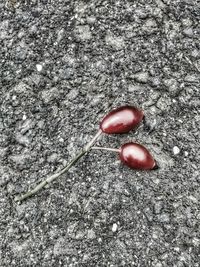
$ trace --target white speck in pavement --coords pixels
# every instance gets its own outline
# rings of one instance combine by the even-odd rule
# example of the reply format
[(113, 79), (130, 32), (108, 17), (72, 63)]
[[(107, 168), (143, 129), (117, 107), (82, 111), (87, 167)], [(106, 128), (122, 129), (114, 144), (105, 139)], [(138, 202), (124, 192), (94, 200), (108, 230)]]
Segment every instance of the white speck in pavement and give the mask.
[(115, 222), (112, 227), (112, 232), (116, 232), (118, 227), (118, 226)]
[(180, 152), (180, 151), (179, 147), (175, 146), (174, 145), (173, 150), (174, 155), (178, 155)]
[(38, 72), (41, 72), (43, 67), (41, 64), (36, 64), (36, 68)]

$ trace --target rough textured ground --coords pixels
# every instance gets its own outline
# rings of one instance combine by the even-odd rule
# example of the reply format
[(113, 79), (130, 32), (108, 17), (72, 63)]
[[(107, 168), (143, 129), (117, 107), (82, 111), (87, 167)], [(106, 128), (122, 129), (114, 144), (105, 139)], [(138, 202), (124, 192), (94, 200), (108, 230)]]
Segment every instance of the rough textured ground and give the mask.
[[(199, 233), (200, 213), (199, 199), (200, 125), (200, 99), (199, 95), (200, 75), (200, 30), (199, 26), (200, 14), (199, 1), (188, 0), (84, 1), (67, 0), (37, 1), (0, 0), (0, 7), (0, 206), (0, 266), (64, 266), (68, 267), (83, 266), (140, 266), (167, 267), (200, 266), (200, 237)], [(131, 170), (121, 165), (115, 154), (97, 151), (89, 154), (60, 179), (46, 189), (19, 205), (13, 201), (16, 194), (23, 192), (51, 173), (62, 167), (97, 131), (99, 121), (108, 109), (123, 104), (134, 104), (144, 109), (146, 116), (146, 125), (142, 124), (137, 131), (121, 136), (103, 136), (98, 144), (117, 147), (125, 141), (134, 140), (146, 145), (158, 161), (161, 169), (150, 172), (140, 172)]]

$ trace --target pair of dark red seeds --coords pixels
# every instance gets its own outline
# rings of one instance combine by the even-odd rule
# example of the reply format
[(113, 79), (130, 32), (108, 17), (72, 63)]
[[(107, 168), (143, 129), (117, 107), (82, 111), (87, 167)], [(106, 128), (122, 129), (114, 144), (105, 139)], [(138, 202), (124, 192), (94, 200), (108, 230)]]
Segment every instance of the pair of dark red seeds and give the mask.
[[(136, 127), (142, 120), (144, 116), (143, 111), (131, 106), (123, 106), (112, 111), (105, 116), (102, 121), (100, 125), (100, 129), (105, 133), (110, 134), (118, 134), (127, 133)], [(141, 145), (136, 143), (131, 142), (122, 145), (119, 150), (120, 160), (126, 165), (133, 169), (148, 170), (155, 169), (157, 166), (156, 162), (150, 153), (145, 147)]]

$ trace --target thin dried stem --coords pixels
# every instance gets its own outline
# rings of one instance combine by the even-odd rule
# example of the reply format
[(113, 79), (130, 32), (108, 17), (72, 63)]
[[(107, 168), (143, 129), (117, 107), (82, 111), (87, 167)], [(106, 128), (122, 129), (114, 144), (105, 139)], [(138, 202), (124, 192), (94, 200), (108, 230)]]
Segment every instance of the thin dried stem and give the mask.
[(119, 154), (120, 150), (121, 149), (110, 148), (104, 147), (100, 147), (94, 146), (90, 148), (93, 150), (105, 150), (107, 151), (118, 152)]
[(99, 130), (92, 140), (76, 155), (61, 171), (52, 175), (48, 177), (43, 181), (39, 183), (36, 187), (24, 194), (16, 197), (15, 200), (20, 202), (31, 196), (35, 194), (44, 187), (48, 184), (52, 182), (59, 177), (64, 173), (70, 169), (79, 159), (89, 151), (98, 138), (102, 133), (102, 132), (103, 131)]

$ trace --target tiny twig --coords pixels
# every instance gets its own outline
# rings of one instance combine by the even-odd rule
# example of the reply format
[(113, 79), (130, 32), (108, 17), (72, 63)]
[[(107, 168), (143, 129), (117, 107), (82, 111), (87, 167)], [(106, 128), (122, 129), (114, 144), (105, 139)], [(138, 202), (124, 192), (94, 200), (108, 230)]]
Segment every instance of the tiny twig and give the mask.
[(105, 147), (101, 147), (93, 146), (95, 147), (91, 147), (91, 149), (96, 150), (105, 150), (107, 151), (118, 152), (119, 154), (120, 150), (121, 149), (109, 148)]
[(103, 131), (99, 130), (92, 140), (80, 151), (78, 155), (73, 158), (61, 171), (52, 175), (48, 177), (43, 181), (39, 183), (36, 187), (24, 194), (16, 197), (15, 200), (16, 201), (21, 201), (35, 194), (44, 187), (48, 184), (52, 182), (59, 177), (64, 173), (70, 169), (78, 160), (90, 150), (92, 146), (98, 138), (102, 133), (102, 132)]

